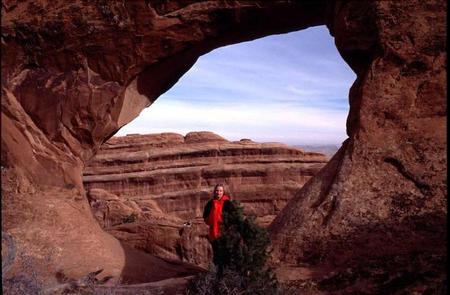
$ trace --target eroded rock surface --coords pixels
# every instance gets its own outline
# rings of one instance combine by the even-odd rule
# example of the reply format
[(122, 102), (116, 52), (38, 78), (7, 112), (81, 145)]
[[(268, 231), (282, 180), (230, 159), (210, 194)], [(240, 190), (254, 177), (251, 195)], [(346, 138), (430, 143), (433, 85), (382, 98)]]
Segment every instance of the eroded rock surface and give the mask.
[[(313, 4), (280, 1), (85, 1), (8, 0), (2, 2), (2, 67), (1, 71), (2, 97), (1, 161), (4, 175), (2, 179), (2, 230), (11, 234), (18, 242), (18, 246), (34, 257), (47, 260), (51, 253), (58, 252), (53, 263), (47, 269), (52, 274), (59, 268), (72, 278), (81, 278), (98, 268), (104, 268), (104, 275), (113, 275), (117, 281), (122, 270), (128, 270), (123, 250), (118, 241), (101, 230), (91, 213), (82, 184), (82, 172), (85, 162), (94, 155), (102, 143), (176, 82), (194, 63), (199, 56), (223, 45), (249, 40), (270, 34), (286, 32), (323, 24), (325, 12), (323, 0)], [(51, 207), (56, 219), (50, 219), (47, 207)]]
[(270, 228), (272, 234), (275, 261), (296, 261), (297, 265), (329, 267), (334, 272), (318, 283), (321, 290), (332, 293), (358, 293), (361, 288), (368, 294), (433, 293), (438, 293), (445, 288), (446, 234), (447, 201), (446, 166), (446, 92), (445, 77), (446, 43), (444, 1), (352, 1), (344, 2), (336, 1), (333, 17), (326, 21), (343, 57), (357, 74), (357, 79), (350, 91), (350, 112), (347, 122), (347, 130), (349, 138), (321, 172), (301, 189), (276, 218)]
[[(271, 226), (274, 250), (274, 262), (333, 266), (337, 271), (336, 276), (330, 275), (319, 284), (322, 292), (337, 293), (402, 293), (438, 289), (442, 286), (446, 256), (446, 171), (446, 0), (314, 1), (82, 1), (2, 0), (2, 118), (1, 134), (2, 196), (2, 230), (11, 234), (17, 241), (18, 248), (26, 250), (37, 259), (48, 260), (49, 253), (59, 253), (48, 271), (52, 273), (61, 268), (79, 278), (98, 268), (116, 277), (126, 268), (125, 254), (117, 240), (102, 230), (92, 215), (82, 184), (83, 164), (94, 155), (102, 143), (176, 82), (200, 55), (220, 46), (264, 36), (327, 24), (341, 55), (358, 76), (349, 93), (350, 111), (347, 123), (348, 140), (317, 177), (310, 181), (285, 208)], [(353, 265), (343, 272), (342, 265)]]
[(306, 152), (280, 143), (259, 143), (246, 139), (235, 142), (231, 142), (211, 132), (192, 132), (184, 136), (173, 133), (142, 135), (130, 135), (123, 137), (113, 137), (104, 144), (85, 169), (83, 179), (89, 201), (95, 216), (103, 228), (124, 242), (161, 257), (176, 258), (206, 267), (210, 261), (211, 251), (206, 238), (207, 226), (203, 224), (202, 215), (204, 206), (211, 197), (214, 184), (221, 183), (226, 185), (227, 195), (241, 202), (246, 212), (256, 214), (260, 223), (264, 226), (268, 225), (295, 193), (315, 174), (326, 164), (329, 158), (319, 153)]

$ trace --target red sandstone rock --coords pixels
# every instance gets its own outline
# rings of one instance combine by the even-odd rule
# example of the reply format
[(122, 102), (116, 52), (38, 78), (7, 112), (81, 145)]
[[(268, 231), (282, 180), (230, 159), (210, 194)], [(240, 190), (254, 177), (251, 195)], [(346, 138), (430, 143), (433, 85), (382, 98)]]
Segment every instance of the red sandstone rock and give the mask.
[[(363, 5), (358, 1), (342, 2), (336, 1), (334, 12), (326, 22), (343, 57), (359, 76), (350, 91), (350, 112), (347, 124), (349, 138), (321, 172), (303, 187), (270, 225), (275, 261), (295, 261), (299, 264), (325, 267), (335, 272), (319, 284), (322, 291), (338, 294), (348, 294), (360, 291), (363, 284), (366, 293), (421, 293), (432, 289), (446, 275), (444, 270), (447, 204), (446, 199), (446, 140), (445, 64), (445, 26), (444, 1), (368, 1)], [(429, 103), (423, 103), (422, 94), (428, 92)], [(421, 281), (408, 279), (412, 276), (420, 277)], [(341, 281), (336, 288), (336, 280)]]
[[(248, 213), (256, 214), (262, 225), (267, 226), (300, 187), (305, 183), (325, 165), (328, 159), (323, 154), (307, 152), (279, 143), (257, 143), (250, 140), (231, 142), (211, 132), (190, 132), (184, 138), (177, 134), (167, 134), (135, 135), (111, 138), (90, 161), (84, 171), (83, 181), (95, 216), (103, 228), (123, 242), (161, 257), (182, 260), (207, 267), (211, 259), (211, 249), (206, 238), (207, 228), (202, 219), (203, 208), (212, 195), (213, 186), (217, 183), (225, 183), (228, 196), (241, 202)], [(124, 218), (132, 214), (136, 215), (136, 221), (122, 226)]]
[[(94, 155), (101, 144), (175, 83), (200, 55), (220, 46), (277, 33), (287, 32), (326, 23), (343, 58), (356, 73), (357, 78), (350, 91), (350, 111), (347, 123), (348, 141), (318, 176), (307, 184), (281, 213), (271, 227), (275, 260), (336, 266), (339, 271), (319, 285), (323, 292), (343, 293), (360, 292), (426, 292), (439, 287), (445, 276), (444, 265), (446, 258), (446, 91), (446, 2), (442, 0), (328, 1), (138, 1), (2, 1), (2, 155), (2, 230), (8, 232), (34, 257), (48, 260), (48, 253), (57, 252), (56, 260), (47, 270), (52, 274), (58, 267), (80, 278), (98, 267), (105, 268), (104, 274), (118, 275), (124, 268), (125, 256), (117, 240), (104, 233), (93, 218), (83, 189), (81, 176), (84, 163)], [(351, 271), (340, 271), (339, 266), (354, 265)]]
[(205, 131), (203, 132), (190, 132), (186, 134), (184, 142), (187, 144), (197, 143), (218, 142), (227, 142), (227, 140), (218, 135), (211, 132)]
[[(80, 1), (11, 1), (2, 1), (2, 164), (9, 179), (16, 181), (19, 191), (13, 186), (2, 199), (2, 216), (9, 217), (2, 224), (2, 230), (10, 232), (31, 255), (41, 257), (49, 251), (62, 249), (65, 259), (60, 264), (49, 267), (49, 272), (59, 266), (71, 277), (82, 277), (92, 271), (92, 266), (105, 268), (104, 274), (119, 277), (125, 258), (116, 240), (102, 232), (93, 219), (82, 186), (81, 176), (84, 163), (93, 156), (101, 144), (175, 83), (180, 76), (189, 69), (199, 56), (219, 46), (280, 32), (303, 28), (323, 23), (324, 5), (307, 6), (282, 2), (250, 3), (201, 2), (170, 1), (162, 3), (143, 1)], [(43, 198), (51, 204), (57, 214), (75, 217), (66, 221), (74, 226), (66, 227), (59, 223), (49, 223), (41, 204)], [(96, 244), (109, 258), (93, 254), (92, 242), (85, 233), (90, 233)], [(50, 192), (67, 186), (75, 189), (54, 194)], [(264, 19), (261, 27), (253, 25), (256, 18)], [(45, 232), (53, 232), (52, 238), (48, 239)], [(66, 244), (77, 245), (75, 252)], [(30, 228), (36, 228), (36, 234), (30, 235)], [(22, 223), (20, 216), (28, 221)]]

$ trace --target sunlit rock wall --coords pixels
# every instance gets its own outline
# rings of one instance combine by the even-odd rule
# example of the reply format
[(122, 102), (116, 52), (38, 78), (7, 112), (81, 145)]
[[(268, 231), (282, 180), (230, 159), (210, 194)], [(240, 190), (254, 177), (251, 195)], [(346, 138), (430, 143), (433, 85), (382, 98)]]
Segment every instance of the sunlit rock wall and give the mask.
[(102, 275), (113, 275), (116, 281), (123, 270), (132, 271), (125, 260), (124, 250), (116, 239), (102, 230), (92, 215), (82, 184), (82, 172), (85, 162), (95, 154), (101, 144), (175, 83), (195, 62), (199, 56), (219, 46), (253, 39), (271, 34), (293, 31), (324, 23), (325, 7), (323, 1), (312, 3), (277, 1), (65, 1), (29, 0), (24, 1), (2, 0), (2, 67), (1, 71), (2, 91), (1, 163), (2, 167), (2, 230), (10, 233), (17, 242), (19, 248), (42, 262), (50, 262), (46, 269), (51, 277), (57, 268), (70, 277), (78, 278), (103, 267)]
[(231, 142), (211, 132), (192, 132), (184, 136), (172, 133), (141, 135), (130, 135), (123, 137), (113, 137), (104, 144), (85, 169), (83, 179), (89, 202), (96, 218), (105, 230), (129, 245), (161, 257), (179, 259), (207, 267), (210, 261), (211, 252), (206, 235), (208, 230), (202, 219), (203, 208), (212, 195), (215, 184), (220, 183), (225, 185), (227, 195), (241, 203), (247, 213), (258, 215), (257, 221), (263, 226), (267, 226), (295, 193), (299, 189), (326, 164), (328, 158), (322, 154), (302, 151), (298, 148), (287, 146), (281, 143), (257, 143), (247, 139), (235, 142)]

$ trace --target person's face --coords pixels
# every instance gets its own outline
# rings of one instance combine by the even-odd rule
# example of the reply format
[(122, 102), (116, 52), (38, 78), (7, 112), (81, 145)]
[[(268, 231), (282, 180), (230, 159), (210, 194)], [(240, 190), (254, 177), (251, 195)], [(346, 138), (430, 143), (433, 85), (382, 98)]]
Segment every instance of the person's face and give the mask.
[(215, 189), (214, 194), (215, 199), (219, 199), (219, 201), (222, 197), (224, 193), (224, 188), (220, 186), (219, 186)]

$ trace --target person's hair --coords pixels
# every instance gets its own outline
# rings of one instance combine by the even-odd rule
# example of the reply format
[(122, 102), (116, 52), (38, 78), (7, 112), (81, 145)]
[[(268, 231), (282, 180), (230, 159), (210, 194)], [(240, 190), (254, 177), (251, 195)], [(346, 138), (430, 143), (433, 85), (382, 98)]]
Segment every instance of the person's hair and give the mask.
[(219, 187), (222, 187), (224, 191), (224, 194), (222, 195), (225, 195), (225, 188), (224, 184), (218, 183), (220, 184), (216, 184), (213, 191), (213, 196), (215, 194), (215, 190)]

